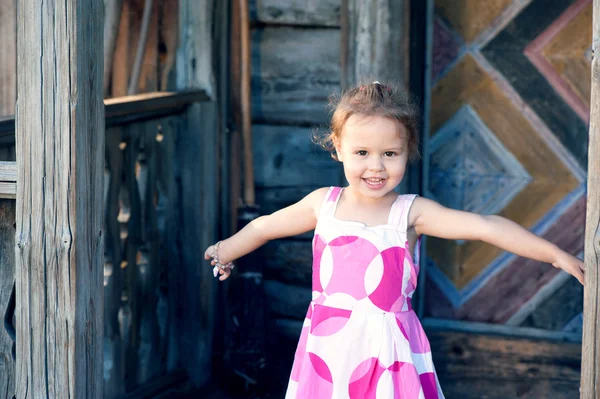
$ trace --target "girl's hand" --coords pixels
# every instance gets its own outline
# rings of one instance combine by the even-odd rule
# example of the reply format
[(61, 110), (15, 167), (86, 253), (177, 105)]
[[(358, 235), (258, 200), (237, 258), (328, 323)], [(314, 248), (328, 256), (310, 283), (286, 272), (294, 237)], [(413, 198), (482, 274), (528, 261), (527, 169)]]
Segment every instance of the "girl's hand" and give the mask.
[[(231, 269), (226, 269), (224, 270), (216, 267), (216, 262), (213, 258), (210, 263), (214, 267), (213, 271), (215, 275), (215, 277), (217, 276), (217, 272), (221, 275), (219, 278), (220, 282), (225, 280), (229, 277), (231, 273)], [(206, 249), (204, 257), (207, 260), (212, 259), (212, 254), (214, 253), (215, 247), (213, 244)]]
[(559, 268), (563, 270), (577, 278), (582, 285), (584, 285), (584, 275), (585, 271), (584, 264), (581, 260), (565, 252), (561, 251), (557, 256), (556, 260), (552, 263), (554, 267)]

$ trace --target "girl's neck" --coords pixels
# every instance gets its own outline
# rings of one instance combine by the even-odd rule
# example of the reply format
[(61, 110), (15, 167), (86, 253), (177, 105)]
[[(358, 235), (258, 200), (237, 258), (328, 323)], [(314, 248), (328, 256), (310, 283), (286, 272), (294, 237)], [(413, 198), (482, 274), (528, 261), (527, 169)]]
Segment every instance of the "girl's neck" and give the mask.
[(379, 205), (383, 203), (387, 204), (392, 198), (395, 200), (398, 194), (392, 190), (387, 193), (381, 197), (374, 198), (372, 197), (367, 197), (363, 195), (357, 190), (350, 186), (346, 186), (342, 192), (342, 196), (344, 196), (346, 201), (350, 200), (350, 201), (361, 205), (370, 206), (375, 205)]

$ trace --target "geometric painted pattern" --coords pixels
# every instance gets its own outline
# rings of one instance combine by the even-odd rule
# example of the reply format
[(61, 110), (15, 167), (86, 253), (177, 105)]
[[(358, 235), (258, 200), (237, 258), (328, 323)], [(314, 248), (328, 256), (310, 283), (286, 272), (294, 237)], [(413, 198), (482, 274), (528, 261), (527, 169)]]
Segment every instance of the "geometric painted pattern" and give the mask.
[[(577, 256), (582, 254), (585, 219), (585, 187), (587, 159), (587, 127), (589, 108), (591, 25), (591, 0), (494, 0), (485, 2), (466, 0), (436, 0), (433, 51), (429, 183), (425, 193), (448, 207), (486, 214), (498, 214), (516, 222)], [(429, 237), (427, 243), (426, 316), (543, 328), (576, 331), (582, 307), (577, 289), (563, 272), (545, 264), (518, 257), (479, 241), (460, 242)], [(556, 298), (574, 298), (569, 306), (561, 306)], [(562, 313), (555, 323), (548, 321), (547, 315)]]
[(469, 105), (465, 105), (439, 130), (430, 143), (431, 160), (430, 173), (430, 186), (433, 190), (430, 195), (447, 207), (485, 214), (494, 214), (504, 209), (521, 190), (531, 181), (531, 177), (520, 163), (502, 144), (485, 125)]

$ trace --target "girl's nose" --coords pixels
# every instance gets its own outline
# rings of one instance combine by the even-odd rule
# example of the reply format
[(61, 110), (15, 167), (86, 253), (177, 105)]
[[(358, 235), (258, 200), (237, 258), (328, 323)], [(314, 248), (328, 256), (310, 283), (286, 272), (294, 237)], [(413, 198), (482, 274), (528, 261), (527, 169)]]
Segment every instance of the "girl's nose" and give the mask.
[(383, 161), (380, 157), (372, 157), (370, 161), (368, 166), (370, 171), (380, 171), (384, 170), (384, 166)]

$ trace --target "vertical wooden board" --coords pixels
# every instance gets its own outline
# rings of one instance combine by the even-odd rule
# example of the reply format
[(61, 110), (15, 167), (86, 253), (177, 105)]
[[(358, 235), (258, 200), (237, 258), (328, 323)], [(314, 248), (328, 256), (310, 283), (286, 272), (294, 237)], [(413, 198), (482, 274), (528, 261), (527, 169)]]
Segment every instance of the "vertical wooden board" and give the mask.
[[(15, 241), (15, 200), (0, 200), (0, 318), (4, 318), (4, 316), (7, 312), (15, 278), (15, 253), (14, 249)], [(0, 327), (0, 398), (5, 399), (11, 399), (15, 392), (15, 361), (13, 358), (13, 340), (9, 335), (3, 324)]]
[(144, 51), (144, 55), (138, 82), (138, 88), (135, 93), (159, 91), (159, 16), (159, 0), (153, 0), (147, 40)]
[(314, 27), (320, 26), (335, 27), (339, 27), (340, 23), (340, 14), (341, 0), (256, 0), (250, 2), (251, 8), (251, 18), (261, 23), (268, 24), (303, 25)]
[(125, 394), (125, 359), (124, 355), (125, 345), (122, 335), (123, 316), (121, 312), (121, 298), (124, 282), (121, 268), (122, 260), (121, 226), (119, 220), (122, 207), (120, 195), (122, 186), (123, 166), (123, 160), (122, 151), (119, 147), (122, 136), (122, 127), (106, 130), (105, 168), (107, 175), (105, 182), (106, 197), (104, 211), (105, 216), (104, 225), (105, 254), (104, 259), (104, 398), (111, 399)]
[(408, 0), (366, 2), (359, 0), (346, 0), (342, 12), (342, 83), (343, 87), (351, 87), (367, 79), (377, 80), (383, 82), (394, 81), (405, 85), (408, 81), (409, 61), (410, 60), (409, 45), (410, 40), (409, 29), (410, 13)]
[(17, 41), (28, 45), (18, 46), (16, 133), (17, 165), (16, 232), (17, 358), (16, 396), (20, 398), (59, 397), (76, 397), (101, 398), (103, 393), (102, 374), (103, 305), (102, 272), (103, 241), (102, 236), (104, 128), (102, 41), (103, 31), (103, 3), (98, 1), (70, 0), (54, 3), (17, 0)]
[(178, 0), (164, 0), (159, 2), (160, 6), (159, 15), (159, 43), (158, 47), (159, 51), (159, 90), (166, 91), (174, 87), (174, 82), (173, 78), (176, 54), (177, 50), (177, 45), (179, 26), (178, 16), (179, 14), (179, 4)]
[[(585, 239), (585, 276), (584, 299), (583, 351), (581, 381), (581, 398), (591, 398), (600, 396), (600, 321), (599, 312), (600, 256), (600, 62), (597, 56), (593, 57), (592, 63), (591, 104), (589, 134), (588, 179), (588, 192)], [(593, 52), (598, 55), (600, 51), (600, 0), (593, 0)]]
[(15, 111), (16, 91), (16, 24), (16, 0), (4, 0), (0, 2), (0, 99), (0, 117), (8, 115), (14, 115)]
[(123, 0), (122, 6), (122, 10), (119, 27), (119, 33), (116, 42), (112, 67), (111, 90), (109, 97), (119, 97), (127, 95), (127, 91), (132, 62), (130, 61), (131, 53), (135, 51), (135, 42), (133, 41), (134, 35), (133, 28), (131, 24), (132, 0)]
[(270, 123), (303, 124), (312, 126), (329, 123), (329, 112), (328, 108), (329, 96), (340, 91), (340, 31), (336, 29), (310, 29), (283, 27), (266, 27), (254, 29), (252, 33), (252, 106), (253, 122), (258, 123)]

